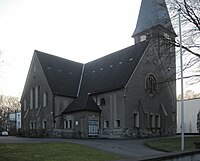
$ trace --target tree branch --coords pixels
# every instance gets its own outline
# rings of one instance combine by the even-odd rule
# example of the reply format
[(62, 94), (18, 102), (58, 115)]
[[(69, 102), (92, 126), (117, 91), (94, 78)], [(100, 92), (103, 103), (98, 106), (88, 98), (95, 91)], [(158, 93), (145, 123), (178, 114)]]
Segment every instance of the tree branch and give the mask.
[(184, 6), (187, 13), (187, 17), (186, 18), (195, 25), (198, 29), (200, 32), (200, 21), (198, 17), (195, 13), (193, 9), (187, 4), (186, 0), (184, 0)]

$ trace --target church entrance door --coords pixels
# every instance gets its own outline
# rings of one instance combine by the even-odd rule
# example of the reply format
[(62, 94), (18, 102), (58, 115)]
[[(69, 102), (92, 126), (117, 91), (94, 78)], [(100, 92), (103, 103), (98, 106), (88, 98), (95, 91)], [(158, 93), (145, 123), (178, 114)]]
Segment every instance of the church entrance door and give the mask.
[(98, 134), (98, 120), (91, 120), (89, 121), (88, 122), (88, 128), (89, 132), (88, 130), (88, 135), (92, 137), (95, 136), (99, 135)]

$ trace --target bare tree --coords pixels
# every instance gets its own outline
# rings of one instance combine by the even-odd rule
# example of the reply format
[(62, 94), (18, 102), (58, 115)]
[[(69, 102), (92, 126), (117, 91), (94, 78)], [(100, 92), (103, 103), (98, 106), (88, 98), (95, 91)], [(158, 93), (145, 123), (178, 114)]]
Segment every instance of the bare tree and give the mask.
[(9, 115), (9, 114), (14, 113), (20, 111), (20, 103), (18, 98), (10, 96), (6, 96), (0, 95), (0, 128), (2, 128), (6, 129), (8, 119)]
[[(177, 29), (178, 29), (179, 24), (178, 23), (178, 11), (180, 8), (181, 12), (181, 16), (182, 32), (183, 42), (184, 64), (184, 70), (187, 71), (187, 75), (185, 75), (185, 78), (190, 78), (191, 83), (195, 83), (200, 82), (200, 52), (199, 54), (200, 48), (200, 1), (198, 0), (167, 0), (167, 4), (172, 18), (172, 22), (176, 30)], [(169, 42), (177, 47), (181, 46), (178, 38), (174, 40), (176, 41), (174, 41)]]
[[(195, 93), (195, 92), (191, 90), (187, 90), (184, 95), (184, 99), (186, 100), (191, 99), (195, 99), (200, 98), (200, 93)], [(181, 94), (177, 96), (179, 97), (176, 99), (181, 100)]]

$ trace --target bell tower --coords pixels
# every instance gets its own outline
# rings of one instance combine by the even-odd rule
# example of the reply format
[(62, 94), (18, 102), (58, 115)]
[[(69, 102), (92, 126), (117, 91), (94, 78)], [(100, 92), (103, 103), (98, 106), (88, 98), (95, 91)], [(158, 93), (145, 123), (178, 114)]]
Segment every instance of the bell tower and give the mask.
[[(176, 35), (172, 25), (166, 4), (164, 0), (142, 0), (136, 27), (134, 31), (132, 36), (135, 41), (135, 45), (141, 42), (150, 40), (148, 54), (145, 55), (146, 60), (147, 58), (146, 64), (150, 69), (152, 73), (152, 76), (151, 73), (147, 77), (151, 84), (150, 88), (148, 88), (151, 95), (154, 95), (155, 89), (159, 91), (162, 95), (160, 108), (161, 111), (168, 111), (168, 116), (161, 114), (161, 118), (160, 123), (162, 128), (160, 130), (163, 135), (166, 131), (167, 127), (174, 134), (176, 133), (176, 59), (175, 48), (174, 43)], [(163, 107), (162, 104), (165, 100), (166, 97), (170, 100), (166, 106), (167, 107)], [(146, 86), (149, 87), (149, 82), (146, 82)], [(158, 78), (155, 81), (154, 75)], [(152, 83), (157, 84), (152, 87)], [(168, 125), (165, 125), (167, 121)], [(147, 69), (147, 74), (149, 71)], [(169, 126), (170, 124), (170, 128), (166, 126)]]
[(154, 38), (158, 38), (159, 36), (163, 36), (167, 38), (175, 39), (176, 35), (172, 26), (170, 18), (166, 5), (165, 0), (142, 0), (138, 18), (136, 27), (134, 32), (132, 36), (135, 40), (135, 44), (136, 44), (143, 41)]
[(159, 56), (164, 71), (167, 78), (161, 82), (175, 82), (176, 78), (176, 64), (175, 47), (173, 44), (175, 40), (176, 35), (171, 22), (167, 7), (165, 1), (166, 0), (142, 0), (138, 18), (135, 30), (132, 36), (135, 40), (135, 44), (137, 44), (143, 41), (150, 40), (151, 40), (154, 47)]

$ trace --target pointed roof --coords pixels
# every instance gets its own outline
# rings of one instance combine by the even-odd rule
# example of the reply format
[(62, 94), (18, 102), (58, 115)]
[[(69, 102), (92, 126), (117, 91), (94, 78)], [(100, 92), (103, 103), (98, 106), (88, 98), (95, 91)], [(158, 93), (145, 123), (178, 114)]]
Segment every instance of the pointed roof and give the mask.
[(83, 110), (87, 110), (91, 111), (91, 109), (98, 112), (100, 110), (94, 101), (89, 100), (90, 96), (87, 95), (91, 95), (120, 89), (125, 87), (128, 82), (138, 63), (149, 43), (149, 41), (145, 41), (126, 48), (108, 55), (93, 61), (86, 64), (84, 69), (83, 76), (81, 84), (80, 93), (78, 97), (67, 107), (63, 113), (67, 113), (79, 111)]
[(34, 54), (35, 53), (39, 61), (46, 78), (51, 90), (53, 94), (71, 97), (76, 97), (79, 85), (82, 69), (83, 64), (72, 61), (62, 58), (55, 56), (42, 52), (35, 50)]
[(83, 96), (79, 97), (72, 102), (63, 112), (64, 113), (76, 112), (81, 111), (87, 111), (100, 112), (101, 110), (100, 108), (94, 101), (91, 97), (92, 96), (86, 95), (81, 95)]
[(88, 63), (85, 65), (85, 69), (80, 93), (86, 92), (92, 94), (113, 90), (125, 87), (132, 74), (140, 59), (143, 54), (149, 43), (149, 41), (145, 41), (145, 42), (140, 43), (123, 49), (103, 57)]
[(156, 26), (160, 25), (167, 29), (174, 34), (175, 34), (174, 30), (172, 26), (170, 18), (165, 1), (166, 0), (142, 0), (140, 9), (138, 18), (136, 27), (132, 37), (148, 29), (150, 29)]
[(99, 106), (95, 102), (92, 98), (92, 95), (99, 93), (111, 91), (120, 89), (125, 87), (139, 62), (149, 43), (149, 41), (144, 41), (108, 55), (88, 63), (84, 65), (83, 64), (72, 61), (55, 56), (35, 50), (34, 55), (37, 57), (47, 81), (51, 90), (53, 94), (62, 96), (73, 97), (75, 98), (73, 102), (62, 112), (67, 113), (81, 111), (91, 111), (100, 112), (101, 110)]

